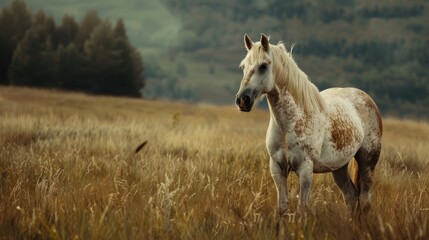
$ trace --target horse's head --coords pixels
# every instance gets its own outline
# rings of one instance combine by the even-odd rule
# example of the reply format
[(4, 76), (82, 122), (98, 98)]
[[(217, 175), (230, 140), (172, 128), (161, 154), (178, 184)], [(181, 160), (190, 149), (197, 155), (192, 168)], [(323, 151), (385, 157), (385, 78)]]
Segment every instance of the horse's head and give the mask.
[(240, 65), (243, 71), (243, 78), (241, 82), (240, 88), (236, 96), (236, 103), (241, 111), (249, 112), (251, 110), (255, 100), (263, 94), (270, 92), (274, 86), (274, 82), (272, 70), (272, 58), (270, 52), (269, 38), (263, 34), (261, 35), (260, 42), (254, 43), (246, 33), (244, 39), (245, 46), (248, 52), (246, 56), (242, 61)]

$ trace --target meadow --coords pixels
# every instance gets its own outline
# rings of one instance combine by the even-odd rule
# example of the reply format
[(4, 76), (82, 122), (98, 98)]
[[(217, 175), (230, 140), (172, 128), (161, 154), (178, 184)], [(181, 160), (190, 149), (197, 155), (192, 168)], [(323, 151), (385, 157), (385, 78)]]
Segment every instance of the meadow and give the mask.
[[(310, 204), (312, 209), (307, 218), (299, 222), (294, 219), (299, 188), (296, 175), (290, 174), (288, 185), (290, 205), (287, 216), (280, 222), (276, 210), (276, 191), (269, 172), (268, 157), (265, 147), (265, 134), (270, 114), (262, 109), (242, 114), (233, 106), (215, 106), (121, 98), (88, 96), (83, 94), (10, 87), (0, 87), (0, 239), (274, 239), (278, 238), (301, 239), (429, 239), (429, 123), (385, 118), (382, 154), (375, 173), (372, 208), (368, 216), (356, 220), (348, 215), (340, 193), (330, 174), (315, 175)], [(144, 143), (144, 148), (136, 149)]]

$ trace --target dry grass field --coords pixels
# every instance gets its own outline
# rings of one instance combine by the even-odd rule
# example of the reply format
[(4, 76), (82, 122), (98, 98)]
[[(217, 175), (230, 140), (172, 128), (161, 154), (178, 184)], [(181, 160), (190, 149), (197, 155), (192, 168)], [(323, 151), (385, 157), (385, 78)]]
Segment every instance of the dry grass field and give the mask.
[[(349, 218), (340, 193), (329, 174), (316, 174), (310, 203), (313, 211), (302, 222), (296, 222), (294, 216), (299, 188), (296, 175), (290, 174), (289, 186), (290, 208), (287, 217), (278, 224), (275, 187), (269, 173), (268, 158), (265, 148), (265, 133), (268, 123), (268, 113), (260, 110), (249, 113), (240, 113), (232, 106), (220, 107), (149, 101), (123, 98), (95, 97), (79, 94), (21, 88), (0, 87), (0, 239), (274, 239), (278, 238), (301, 239), (429, 239), (429, 125), (423, 122), (389, 119), (384, 120), (383, 150), (375, 175), (373, 206), (369, 215), (359, 220)], [(136, 154), (135, 149), (146, 140), (146, 145)]]

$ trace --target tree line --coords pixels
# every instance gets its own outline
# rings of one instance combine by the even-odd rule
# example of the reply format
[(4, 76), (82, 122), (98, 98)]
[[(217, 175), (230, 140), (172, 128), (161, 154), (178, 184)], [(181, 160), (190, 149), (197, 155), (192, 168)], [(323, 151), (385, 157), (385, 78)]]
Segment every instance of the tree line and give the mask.
[(120, 19), (113, 25), (107, 20), (102, 20), (94, 10), (86, 13), (81, 21), (77, 22), (72, 15), (63, 15), (61, 22), (57, 24), (53, 18), (41, 10), (33, 14), (23, 0), (14, 0), (9, 7), (4, 7), (0, 15), (0, 85), (30, 86), (50, 88), (55, 88), (99, 94), (130, 96), (141, 96), (140, 89), (144, 86), (142, 57), (135, 47), (131, 45), (128, 39), (124, 22)]

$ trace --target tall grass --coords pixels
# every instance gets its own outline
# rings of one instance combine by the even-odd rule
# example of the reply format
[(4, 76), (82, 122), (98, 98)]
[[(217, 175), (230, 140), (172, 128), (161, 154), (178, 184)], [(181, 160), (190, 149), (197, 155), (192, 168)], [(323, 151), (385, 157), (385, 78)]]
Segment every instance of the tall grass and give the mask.
[[(19, 88), (0, 88), (0, 238), (87, 239), (209, 239), (242, 238), (265, 239), (283, 237), (295, 239), (427, 239), (429, 235), (429, 125), (425, 123), (386, 119), (382, 153), (375, 176), (373, 206), (369, 215), (359, 221), (349, 217), (340, 193), (329, 174), (316, 175), (310, 203), (312, 210), (308, 217), (299, 223), (294, 218), (299, 188), (296, 175), (290, 175), (288, 184), (290, 207), (287, 217), (280, 221), (276, 213), (276, 192), (268, 169), (268, 157), (264, 145), (265, 133), (268, 122), (268, 113), (259, 110), (248, 114), (239, 113), (232, 106), (218, 107), (103, 97)], [(145, 141), (146, 145), (135, 154), (135, 148)]]

